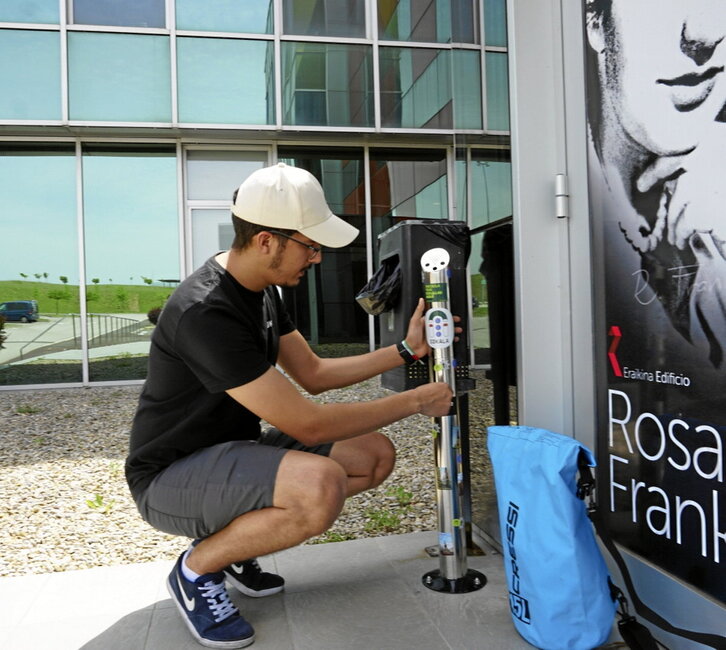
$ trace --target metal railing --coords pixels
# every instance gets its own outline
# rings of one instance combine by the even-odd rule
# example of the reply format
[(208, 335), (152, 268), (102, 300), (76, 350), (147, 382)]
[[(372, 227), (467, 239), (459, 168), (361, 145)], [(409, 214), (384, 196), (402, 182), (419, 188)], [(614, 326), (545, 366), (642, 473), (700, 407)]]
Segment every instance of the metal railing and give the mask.
[[(72, 337), (58, 341), (47, 341), (48, 345), (40, 347), (45, 353), (49, 347), (53, 347), (63, 345), (63, 349), (75, 348), (80, 346), (80, 337), (78, 333), (80, 330), (80, 316), (76, 314), (71, 314), (61, 318), (52, 323), (45, 329), (19, 349), (19, 357), (21, 360), (25, 358), (25, 351), (29, 346), (44, 342), (43, 339), (48, 332), (60, 325), (70, 318), (72, 330)], [(78, 328), (76, 326), (76, 319), (79, 319)], [(35, 347), (34, 352), (40, 348)], [(72, 341), (72, 345), (68, 344)]]
[[(81, 347), (80, 314), (69, 314), (59, 318), (21, 347), (18, 352), (18, 359), (23, 360), (30, 356), (37, 356)], [(138, 331), (144, 326), (145, 320), (138, 320), (122, 316), (103, 314), (88, 314), (87, 322), (88, 326), (88, 338), (89, 348), (134, 342), (138, 340)], [(58, 340), (52, 340), (47, 334), (56, 328), (61, 329), (61, 326), (70, 322), (70, 335)], [(28, 354), (28, 348), (32, 350), (32, 355)]]

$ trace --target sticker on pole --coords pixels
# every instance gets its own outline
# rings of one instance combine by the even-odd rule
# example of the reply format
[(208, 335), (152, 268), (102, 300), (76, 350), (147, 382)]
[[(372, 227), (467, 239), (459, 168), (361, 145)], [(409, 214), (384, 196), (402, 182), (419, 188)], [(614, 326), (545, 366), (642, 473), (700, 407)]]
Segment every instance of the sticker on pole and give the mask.
[(448, 252), (442, 248), (435, 248), (427, 251), (423, 254), (420, 261), (422, 270), (424, 273), (428, 273), (441, 271), (447, 268), (450, 262), (450, 257)]
[(424, 284), (424, 297), (426, 301), (430, 303), (448, 301), (448, 285), (445, 283)]
[(454, 342), (454, 323), (452, 314), (448, 309), (442, 308), (432, 308), (427, 311), (425, 315), (425, 321), (427, 342), (431, 348), (447, 348)]

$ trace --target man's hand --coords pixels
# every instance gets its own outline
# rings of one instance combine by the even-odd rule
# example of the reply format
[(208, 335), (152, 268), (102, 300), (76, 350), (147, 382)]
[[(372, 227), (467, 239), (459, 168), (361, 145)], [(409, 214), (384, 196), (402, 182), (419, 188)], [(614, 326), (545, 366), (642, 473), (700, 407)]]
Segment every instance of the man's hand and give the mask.
[(419, 402), (418, 412), (424, 415), (435, 417), (441, 417), (449, 414), (453, 397), (452, 390), (448, 384), (441, 382), (433, 382), (418, 387), (412, 390)]
[[(418, 357), (422, 358), (429, 354), (430, 350), (426, 337), (424, 318), (425, 302), (423, 298), (420, 298), (412, 316), (409, 322), (409, 325), (405, 339), (408, 344)], [(463, 331), (461, 327), (455, 327), (455, 334), (459, 334)], [(453, 316), (455, 322), (459, 323), (462, 319), (458, 316)], [(458, 341), (458, 336), (456, 336), (454, 341)]]

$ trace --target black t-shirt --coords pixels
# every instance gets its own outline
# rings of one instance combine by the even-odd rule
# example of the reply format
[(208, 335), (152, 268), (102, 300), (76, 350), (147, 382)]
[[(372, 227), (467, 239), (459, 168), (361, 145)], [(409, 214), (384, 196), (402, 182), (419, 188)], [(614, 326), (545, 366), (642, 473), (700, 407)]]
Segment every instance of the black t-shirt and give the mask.
[(182, 282), (165, 305), (151, 340), (148, 374), (141, 394), (130, 437), (130, 452), (126, 462), (126, 475), (132, 494), (137, 497), (158, 473), (175, 461), (201, 448), (233, 440), (256, 439), (260, 432), (259, 417), (228, 396), (225, 391), (257, 379), (276, 363), (279, 338), (295, 329), (275, 287), (269, 287), (260, 293), (245, 289), (212, 258)]

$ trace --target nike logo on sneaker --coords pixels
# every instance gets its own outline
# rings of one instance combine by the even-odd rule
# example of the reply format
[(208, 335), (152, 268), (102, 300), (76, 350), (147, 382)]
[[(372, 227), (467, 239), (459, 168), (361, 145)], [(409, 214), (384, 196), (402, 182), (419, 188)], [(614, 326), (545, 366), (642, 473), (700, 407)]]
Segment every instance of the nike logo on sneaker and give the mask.
[(232, 563), (230, 566), (238, 573), (242, 573), (244, 570), (244, 564), (238, 564)]
[(177, 574), (176, 578), (180, 592), (184, 601), (185, 606), (189, 612), (193, 612), (195, 607), (195, 598), (188, 598), (182, 584), (178, 574)]

